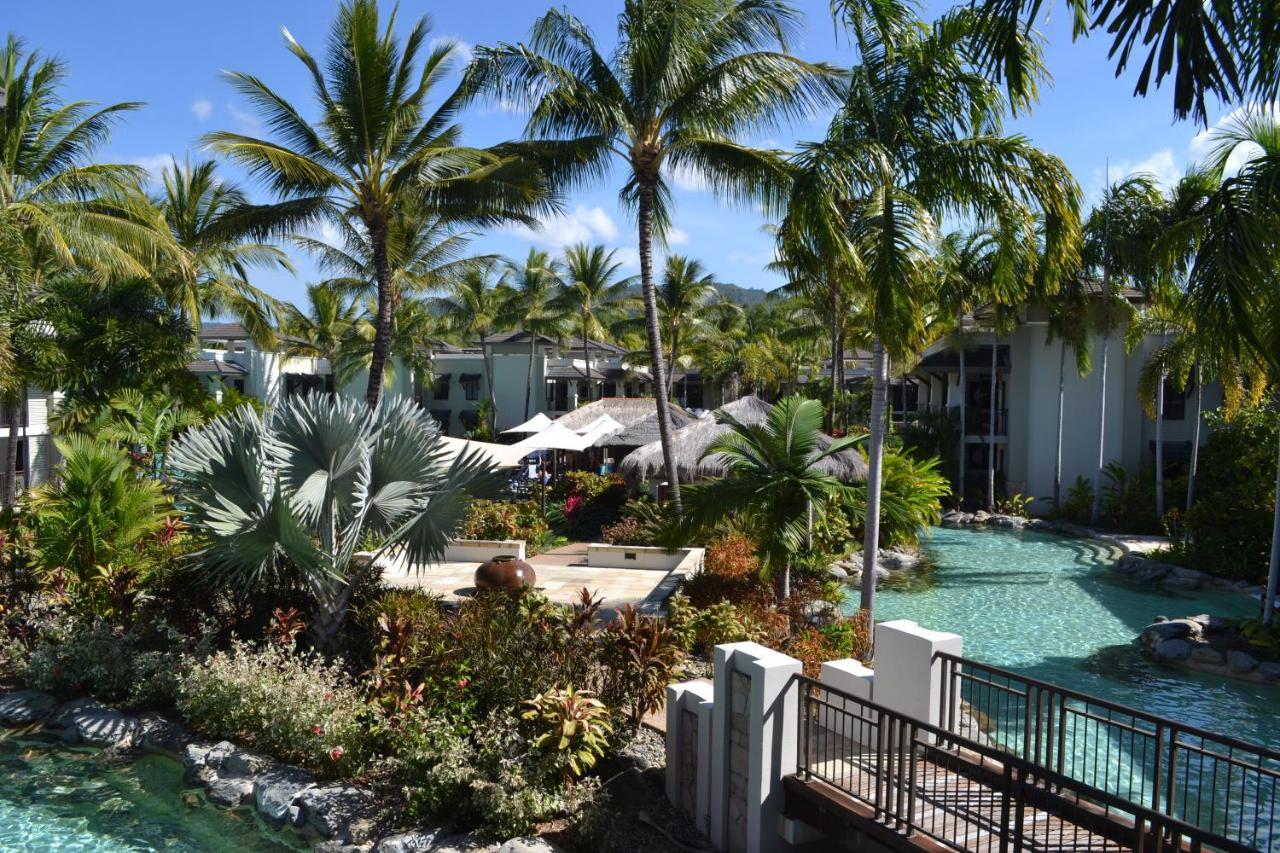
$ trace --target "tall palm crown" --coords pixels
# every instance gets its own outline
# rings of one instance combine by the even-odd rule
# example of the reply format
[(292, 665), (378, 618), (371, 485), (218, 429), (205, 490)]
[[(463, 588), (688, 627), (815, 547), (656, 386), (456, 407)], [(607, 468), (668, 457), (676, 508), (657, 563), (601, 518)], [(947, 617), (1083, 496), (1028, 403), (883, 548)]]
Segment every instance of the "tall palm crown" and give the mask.
[(666, 378), (668, 396), (674, 384), (674, 374), (678, 366), (682, 330), (687, 326), (698, 322), (699, 311), (720, 295), (716, 288), (714, 275), (706, 271), (700, 261), (679, 255), (671, 255), (667, 258), (663, 275), (657, 290), (658, 312), (662, 328), (670, 344), (669, 373)]
[(590, 246), (579, 244), (565, 250), (563, 269), (564, 287), (560, 299), (566, 312), (577, 316), (583, 344), (587, 385), (589, 399), (593, 384), (589, 338), (608, 338), (608, 327), (625, 316), (630, 305), (629, 290), (633, 279), (618, 279), (621, 263), (614, 261), (615, 252), (607, 250), (602, 246)]
[(532, 110), (526, 129), (530, 149), (556, 165), (554, 176), (569, 181), (604, 177), (610, 160), (617, 156), (627, 171), (620, 199), (637, 214), (641, 275), (660, 432), (673, 503), (679, 505), (679, 490), (671, 439), (652, 264), (652, 240), (662, 240), (671, 221), (670, 174), (678, 169), (702, 176), (715, 191), (735, 201), (778, 202), (786, 171), (776, 154), (743, 146), (734, 137), (779, 120), (800, 116), (827, 95), (829, 69), (800, 61), (785, 52), (799, 17), (781, 0), (625, 0), (618, 22), (617, 44), (611, 55), (603, 54), (586, 24), (562, 10), (551, 10), (535, 22), (528, 43), (478, 49), (466, 82), (471, 89), (528, 106)]
[(520, 317), (516, 324), (528, 337), (528, 365), (524, 414), (526, 421), (530, 416), (533, 388), (534, 364), (538, 338), (542, 336), (560, 338), (564, 333), (566, 314), (562, 296), (561, 266), (544, 251), (531, 248), (523, 261), (508, 259), (506, 280), (511, 291), (511, 297), (508, 303), (509, 317)]
[(233, 183), (217, 175), (214, 161), (180, 164), (175, 161), (163, 172), (163, 190), (155, 202), (175, 240), (188, 254), (189, 270), (162, 270), (156, 275), (162, 292), (198, 332), (201, 318), (230, 314), (241, 320), (255, 340), (264, 345), (271, 343), (279, 307), (274, 299), (249, 283), (249, 270), (255, 267), (294, 270), (286, 254), (277, 247), (253, 240), (242, 217), (249, 203), (243, 191)]
[(284, 350), (291, 355), (315, 357), (328, 359), (332, 369), (336, 369), (350, 341), (359, 318), (358, 304), (346, 295), (340, 287), (330, 282), (321, 282), (306, 285), (307, 300), (305, 312), (291, 304), (287, 305), (281, 320), (281, 330), (289, 336)]
[(460, 100), (446, 96), (434, 110), (428, 109), (428, 98), (447, 73), (459, 46), (448, 40), (431, 49), (425, 45), (429, 29), (425, 18), (419, 20), (401, 41), (394, 33), (395, 14), (382, 24), (375, 0), (346, 0), (334, 20), (323, 66), (285, 30), (286, 45), (310, 73), (321, 118), (312, 124), (288, 101), (252, 74), (231, 71), (227, 76), (235, 88), (263, 115), (274, 136), (272, 140), (226, 131), (207, 134), (204, 141), (244, 167), (278, 197), (278, 203), (262, 208), (258, 219), (261, 230), (297, 231), (301, 225), (324, 217), (338, 223), (356, 221), (367, 232), (378, 295), (367, 402), (375, 406), (381, 393), (384, 366), (390, 350), (395, 304), (388, 241), (392, 221), (407, 197), (422, 201), (426, 209), (446, 223), (489, 225), (509, 220), (532, 221), (532, 215), (547, 204), (542, 182), (533, 164), (495, 149), (483, 150), (459, 145), (461, 129), (453, 120)]

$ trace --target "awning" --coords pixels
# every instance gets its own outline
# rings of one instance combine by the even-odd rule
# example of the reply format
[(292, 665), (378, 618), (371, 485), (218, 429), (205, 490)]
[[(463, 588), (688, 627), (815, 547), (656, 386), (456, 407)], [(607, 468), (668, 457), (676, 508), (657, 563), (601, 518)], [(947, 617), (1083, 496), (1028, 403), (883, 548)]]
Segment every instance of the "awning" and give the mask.
[(526, 452), (514, 449), (514, 445), (506, 445), (475, 441), (441, 435), (440, 440), (445, 453), (444, 460), (446, 464), (451, 464), (461, 453), (478, 454), (494, 467), (501, 468), (518, 467)]
[(482, 379), (482, 374), (478, 373), (464, 373), (460, 375), (460, 383), (478, 382)]
[(615, 431), (624, 427), (621, 423), (606, 413), (599, 416), (589, 423), (573, 431), (585, 436), (590, 433), (596, 433), (597, 437), (611, 431)]
[(530, 451), (539, 449), (581, 451), (592, 444), (594, 440), (578, 434), (558, 423), (551, 423), (548, 427), (510, 446), (526, 454)]
[(527, 421), (517, 426), (501, 431), (504, 433), (537, 433), (545, 429), (554, 422), (543, 413), (538, 413)]

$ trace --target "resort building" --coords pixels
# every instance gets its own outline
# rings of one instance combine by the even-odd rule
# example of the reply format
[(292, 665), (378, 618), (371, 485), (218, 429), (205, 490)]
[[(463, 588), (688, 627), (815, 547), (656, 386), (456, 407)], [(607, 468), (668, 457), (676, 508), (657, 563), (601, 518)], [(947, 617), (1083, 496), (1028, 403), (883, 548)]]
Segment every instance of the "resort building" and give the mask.
[[(989, 444), (994, 446), (997, 477), (1006, 492), (1036, 497), (1032, 510), (1047, 511), (1053, 494), (1057, 433), (1059, 375), (1063, 385), (1062, 487), (1064, 492), (1081, 476), (1091, 480), (1097, 469), (1102, 396), (1102, 337), (1091, 339), (1092, 370), (1082, 378), (1076, 371), (1074, 352), (1057, 337), (1050, 341), (1048, 321), (1042, 307), (1026, 307), (1012, 333), (998, 337), (980, 331), (967, 334), (964, 388), (960, 384), (960, 352), (945, 340), (929, 348), (894, 391), (893, 404), (906, 415), (959, 409), (962, 396), (965, 402), (965, 473), (968, 492), (985, 487)], [(1127, 471), (1154, 470), (1156, 422), (1144, 412), (1139, 396), (1139, 383), (1144, 364), (1163, 343), (1158, 335), (1151, 335), (1127, 353), (1124, 332), (1118, 329), (1107, 338), (1104, 463), (1119, 462)], [(1175, 475), (1189, 462), (1195, 415), (1195, 385), (1180, 390), (1167, 382), (1164, 393), (1163, 443), (1166, 474)], [(1224, 399), (1220, 385), (1205, 383), (1201, 411), (1215, 409)], [(990, 389), (994, 347), (996, 384), (994, 400)], [(1200, 442), (1207, 440), (1207, 430), (1201, 429)]]
[(9, 408), (0, 402), (0, 495), (7, 494), (5, 464), (11, 441), (17, 441), (16, 472), (16, 494), (49, 479), (56, 461), (56, 452), (49, 425), (49, 416), (56, 406), (58, 394), (32, 388), (27, 390), (25, 408)]

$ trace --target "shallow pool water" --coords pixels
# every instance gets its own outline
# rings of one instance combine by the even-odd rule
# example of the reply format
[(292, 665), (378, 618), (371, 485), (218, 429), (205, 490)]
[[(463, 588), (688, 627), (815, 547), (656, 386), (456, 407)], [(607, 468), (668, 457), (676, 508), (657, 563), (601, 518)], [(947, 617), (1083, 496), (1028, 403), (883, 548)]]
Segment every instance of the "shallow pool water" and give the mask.
[(225, 811), (204, 805), (194, 793), (183, 790), (180, 765), (160, 756), (146, 756), (131, 762), (116, 761), (95, 750), (70, 750), (58, 742), (42, 738), (27, 738), (10, 733), (0, 738), (0, 851), (68, 851), (72, 853), (123, 853), (127, 851), (160, 851), (224, 853), (291, 850), (283, 837), (264, 833), (249, 810)]
[[(1175, 617), (1207, 612), (1228, 617), (1254, 615), (1259, 605), (1247, 596), (1226, 591), (1156, 592), (1108, 569), (1119, 553), (1101, 543), (1032, 532), (977, 531), (934, 528), (922, 546), (933, 566), (909, 577), (898, 588), (881, 590), (877, 602), (877, 620), (911, 619), (928, 628), (962, 634), (967, 657), (1218, 732), (1280, 748), (1280, 688), (1203, 676), (1149, 660), (1132, 641), (1158, 615)], [(857, 607), (856, 592), (848, 606)]]

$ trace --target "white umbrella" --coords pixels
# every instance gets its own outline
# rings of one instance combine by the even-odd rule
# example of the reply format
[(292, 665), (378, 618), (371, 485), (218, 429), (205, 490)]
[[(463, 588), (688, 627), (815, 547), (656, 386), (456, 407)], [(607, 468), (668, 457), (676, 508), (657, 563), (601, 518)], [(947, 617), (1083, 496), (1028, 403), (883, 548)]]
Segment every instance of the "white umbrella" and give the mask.
[(580, 434), (585, 435), (594, 433), (596, 438), (622, 428), (622, 424), (606, 413), (601, 415), (586, 425), (575, 430)]
[(547, 428), (510, 446), (526, 454), (530, 451), (542, 449), (547, 450), (562, 450), (581, 451), (590, 445), (594, 439), (589, 439), (569, 429), (561, 424), (552, 422)]
[(543, 413), (538, 413), (527, 421), (517, 426), (504, 430), (503, 433), (537, 433), (545, 429), (554, 422)]
[(583, 437), (585, 441), (589, 442), (588, 446), (593, 446), (597, 441), (605, 436), (621, 431), (624, 427), (613, 419), (605, 415), (602, 419), (607, 419), (608, 423), (601, 423), (593, 429), (583, 432)]
[(514, 449), (514, 445), (507, 445), (469, 440), (445, 436), (440, 436), (444, 452), (444, 462), (449, 465), (462, 453), (479, 453), (492, 467), (499, 468), (517, 467), (527, 452)]

